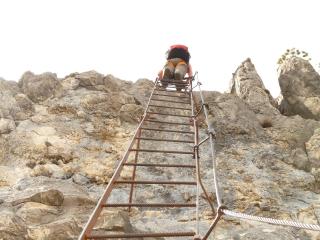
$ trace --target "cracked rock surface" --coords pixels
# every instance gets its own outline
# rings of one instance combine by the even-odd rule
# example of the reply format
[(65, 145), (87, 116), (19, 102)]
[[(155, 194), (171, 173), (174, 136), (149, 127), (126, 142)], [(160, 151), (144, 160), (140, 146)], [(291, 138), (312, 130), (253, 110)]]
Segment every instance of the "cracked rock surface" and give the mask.
[[(94, 71), (73, 73), (60, 80), (52, 72), (36, 75), (30, 72), (25, 73), (18, 83), (10, 81), (0, 80), (0, 143), (0, 239), (56, 240), (77, 239), (124, 153), (146, 105), (154, 83), (144, 78), (134, 82), (121, 80), (111, 75), (103, 75)], [(319, 224), (320, 218), (320, 124), (316, 108), (308, 108), (312, 115), (306, 115), (301, 106), (292, 110), (286, 102), (285, 112), (276, 102), (265, 87), (251, 60), (247, 59), (237, 69), (231, 82), (230, 93), (204, 91), (204, 96), (209, 106), (209, 121), (214, 127), (217, 135), (215, 143), (221, 196), (224, 204), (228, 209), (254, 215)], [(103, 211), (96, 228), (96, 232), (156, 232), (195, 231), (195, 210), (191, 208), (161, 210), (132, 208), (130, 214), (124, 209), (109, 208)], [(236, 219), (224, 216), (208, 239), (232, 239), (236, 240), (263, 239), (292, 239), (315, 240), (320, 238), (320, 233)], [(194, 203), (196, 196), (196, 188), (191, 186), (136, 185), (133, 202), (144, 203)], [(195, 173), (193, 169), (144, 167), (137, 170), (137, 179), (159, 180), (195, 181)], [(283, 67), (279, 82), (294, 79), (317, 79), (316, 74), (302, 60), (291, 60)], [(209, 143), (204, 143), (200, 150), (200, 162), (203, 181), (215, 206), (215, 193)], [(193, 156), (156, 153), (139, 153), (139, 161), (147, 163), (163, 163), (194, 164)], [(142, 141), (140, 147), (163, 150), (192, 151), (192, 144)], [(214, 217), (202, 194), (200, 200), (200, 233), (204, 235)], [(130, 185), (116, 187), (109, 198), (108, 203), (124, 203), (128, 201)], [(144, 131), (142, 136), (156, 138), (167, 138), (179, 140), (193, 140), (192, 136)], [(310, 84), (304, 83), (305, 99), (320, 97)], [(122, 180), (131, 179), (133, 167), (125, 167), (121, 175)], [(283, 90), (283, 99), (297, 99), (292, 89)], [(200, 118), (200, 140), (206, 137), (204, 119)], [(172, 116), (160, 116), (162, 121), (183, 121)], [(181, 130), (192, 130), (191, 126), (181, 126)], [(147, 126), (156, 127), (155, 123), (149, 122)], [(178, 114), (188, 114), (183, 110)], [(199, 96), (195, 93), (198, 105)], [(133, 161), (133, 154), (128, 158)]]

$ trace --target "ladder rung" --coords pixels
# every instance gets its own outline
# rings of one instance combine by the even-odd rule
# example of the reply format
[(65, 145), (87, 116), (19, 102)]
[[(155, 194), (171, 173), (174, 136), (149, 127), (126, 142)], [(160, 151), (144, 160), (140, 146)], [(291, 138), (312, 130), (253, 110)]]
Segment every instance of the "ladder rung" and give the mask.
[(106, 239), (113, 238), (117, 239), (128, 238), (141, 238), (146, 237), (144, 238), (151, 237), (179, 237), (194, 236), (195, 234), (195, 232), (165, 232), (161, 233), (133, 233), (113, 234), (105, 234), (107, 235), (100, 234), (96, 234), (88, 235), (87, 234), (86, 239)]
[(159, 101), (166, 102), (177, 103), (186, 104), (190, 104), (190, 102), (175, 101), (168, 100), (162, 99), (157, 99), (151, 98), (152, 101)]
[(186, 181), (161, 181), (143, 180), (120, 180), (113, 182), (116, 184), (162, 184), (179, 185), (194, 185), (198, 184), (196, 182)]
[(150, 138), (144, 137), (136, 137), (136, 139), (144, 140), (149, 141), (160, 141), (171, 142), (175, 142), (190, 143), (194, 143), (194, 141), (183, 140), (167, 139)]
[(196, 207), (196, 204), (194, 203), (109, 203), (107, 204), (103, 204), (102, 207), (144, 207), (165, 208), (191, 207)]
[(164, 89), (156, 88), (155, 91), (161, 91), (175, 93), (189, 94), (189, 92), (187, 91), (181, 92), (172, 90), (168, 90)]
[(194, 165), (178, 164), (158, 164), (142, 163), (126, 163), (123, 165), (130, 166), (134, 166), (151, 167), (167, 167), (184, 168), (196, 168), (196, 166)]
[(190, 134), (194, 134), (194, 132), (190, 131), (174, 130), (167, 129), (163, 129), (149, 128), (141, 127), (140, 129), (144, 130), (157, 131), (169, 132), (182, 133)]
[[(186, 92), (186, 88), (183, 86), (178, 86), (180, 85), (176, 86), (169, 86), (171, 85), (167, 86), (164, 88), (168, 89), (173, 89), (179, 87), (182, 89), (180, 90), (185, 90)], [(158, 85), (160, 88), (161, 86), (162, 85)], [(179, 92), (181, 91), (177, 91), (175, 92)], [(162, 87), (163, 89), (164, 87)]]
[(166, 124), (181, 125), (185, 125), (190, 126), (194, 124), (189, 123), (172, 122), (163, 121), (153, 120), (145, 119), (144, 122), (148, 122), (161, 123)]
[(146, 112), (149, 114), (163, 115), (168, 116), (182, 117), (191, 118), (191, 116), (184, 115), (174, 114), (163, 113), (157, 112)]
[(160, 87), (167, 88), (175, 88), (179, 87), (183, 89), (184, 89), (190, 86), (189, 84), (173, 83), (168, 83), (163, 84), (159, 84), (156, 86)]
[(194, 152), (184, 151), (179, 151), (167, 150), (163, 150), (147, 149), (130, 149), (130, 151), (143, 152), (150, 152), (165, 153), (183, 154), (194, 154)]
[(183, 110), (187, 110), (191, 111), (191, 109), (189, 108), (184, 108), (176, 107), (172, 107), (160, 105), (155, 105), (149, 104), (150, 107), (158, 107), (163, 108), (176, 109)]
[(165, 88), (163, 87), (169, 88), (167, 87), (171, 88), (170, 87), (174, 88), (175, 86), (184, 87), (189, 87), (190, 85), (191, 84), (179, 83), (171, 83), (166, 82), (162, 83), (156, 85), (160, 87), (161, 87)]
[(176, 83), (183, 84), (188, 84), (188, 85), (190, 84), (186, 81), (172, 80), (171, 81), (161, 80), (160, 83), (165, 83), (172, 84)]
[(189, 99), (189, 97), (180, 96), (176, 96), (164, 94), (161, 94), (153, 93), (153, 95), (160, 96), (174, 97), (183, 98), (185, 98)]

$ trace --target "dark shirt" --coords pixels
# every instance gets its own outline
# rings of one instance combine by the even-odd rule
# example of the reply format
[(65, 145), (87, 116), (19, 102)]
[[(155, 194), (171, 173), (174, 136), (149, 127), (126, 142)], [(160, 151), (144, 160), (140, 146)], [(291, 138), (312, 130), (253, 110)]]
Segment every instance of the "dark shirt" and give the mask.
[(188, 64), (189, 64), (190, 55), (189, 52), (181, 48), (175, 48), (171, 50), (168, 55), (167, 60), (175, 58), (179, 58), (183, 60)]

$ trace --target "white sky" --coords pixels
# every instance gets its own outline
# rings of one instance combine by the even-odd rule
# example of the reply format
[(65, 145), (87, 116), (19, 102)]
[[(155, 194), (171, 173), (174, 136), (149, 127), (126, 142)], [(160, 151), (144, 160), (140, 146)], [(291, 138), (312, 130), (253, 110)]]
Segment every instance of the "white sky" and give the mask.
[(277, 58), (288, 48), (295, 47), (309, 52), (315, 66), (319, 61), (320, 32), (319, 34), (320, 13), (319, 0), (210, 0), (206, 1), (168, 0), (13, 0), (0, 0), (0, 76), (8, 80), (18, 80), (25, 71), (30, 70), (36, 73), (48, 71), (55, 72), (61, 77), (73, 72), (80, 72), (93, 69), (104, 74), (112, 74), (122, 79), (135, 81), (140, 78), (154, 79), (165, 62), (164, 53), (170, 45), (178, 43), (188, 45), (192, 56), (191, 60), (194, 70), (198, 70), (204, 89), (227, 91), (232, 74), (243, 60), (250, 56), (266, 86), (276, 98), (279, 92), (276, 69)]

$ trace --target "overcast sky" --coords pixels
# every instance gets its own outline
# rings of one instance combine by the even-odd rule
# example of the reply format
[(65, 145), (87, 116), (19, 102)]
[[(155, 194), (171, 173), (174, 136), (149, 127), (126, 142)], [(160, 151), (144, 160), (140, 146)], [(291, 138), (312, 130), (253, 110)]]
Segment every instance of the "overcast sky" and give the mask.
[(288, 48), (295, 47), (308, 52), (316, 68), (320, 60), (320, 36), (319, 32), (320, 14), (320, 5), (318, 0), (210, 0), (206, 1), (168, 0), (23, 0), (1, 0), (0, 5), (0, 76), (8, 80), (18, 80), (25, 71), (30, 70), (36, 73), (48, 71), (57, 73), (60, 78), (72, 72), (81, 72), (93, 69), (104, 74), (112, 74), (122, 79), (135, 81), (140, 78), (155, 79), (157, 73), (162, 67), (165, 61), (165, 52), (170, 45), (178, 43), (188, 45), (192, 56), (191, 60), (194, 70), (198, 70), (204, 89), (227, 91), (232, 74), (243, 60), (250, 56), (266, 86), (276, 98), (279, 92), (277, 77), (277, 59)]

